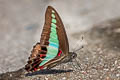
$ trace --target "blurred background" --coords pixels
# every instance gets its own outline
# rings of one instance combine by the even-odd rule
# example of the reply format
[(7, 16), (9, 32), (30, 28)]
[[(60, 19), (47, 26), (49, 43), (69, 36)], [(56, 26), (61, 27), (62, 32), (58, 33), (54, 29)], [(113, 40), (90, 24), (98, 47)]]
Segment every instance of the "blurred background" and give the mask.
[(48, 5), (50, 5), (54, 7), (56, 9), (60, 16), (64, 24), (69, 40), (70, 45), (70, 49), (74, 48), (73, 47), (73, 42), (75, 45), (77, 40), (78, 42), (81, 36), (82, 35), (77, 36), (77, 38), (72, 35), (78, 33), (82, 32), (80, 31), (85, 31), (90, 29), (91, 28), (95, 25), (108, 20), (115, 19), (120, 17), (120, 0), (0, 0), (0, 73), (4, 73), (4, 72), (17, 70), (25, 65), (33, 45), (35, 45), (40, 39), (40, 35), (44, 24), (45, 12)]

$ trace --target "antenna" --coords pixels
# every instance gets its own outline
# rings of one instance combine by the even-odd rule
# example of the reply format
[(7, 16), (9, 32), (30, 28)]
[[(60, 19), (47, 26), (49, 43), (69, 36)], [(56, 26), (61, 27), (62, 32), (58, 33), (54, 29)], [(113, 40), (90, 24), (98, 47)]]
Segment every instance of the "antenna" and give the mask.
[(84, 49), (84, 46), (86, 43), (85, 39), (84, 41), (84, 36), (82, 35), (80, 40), (78, 40), (73, 50), (73, 52), (76, 52), (82, 49), (83, 47)]
[[(81, 50), (81, 49), (85, 47), (83, 46), (87, 44), (88, 43), (84, 40), (84, 36), (82, 35), (80, 40), (77, 41), (76, 46), (73, 51), (73, 53), (77, 54), (76, 53), (76, 52)], [(80, 68), (80, 63), (78, 62), (76, 58), (75, 57), (75, 62), (78, 67)], [(76, 47), (77, 49), (75, 49)], [(78, 47), (79, 47), (80, 48), (78, 48)]]
[(81, 47), (73, 51), (74, 53), (75, 51), (75, 53), (83, 48), (84, 48), (83, 44)]

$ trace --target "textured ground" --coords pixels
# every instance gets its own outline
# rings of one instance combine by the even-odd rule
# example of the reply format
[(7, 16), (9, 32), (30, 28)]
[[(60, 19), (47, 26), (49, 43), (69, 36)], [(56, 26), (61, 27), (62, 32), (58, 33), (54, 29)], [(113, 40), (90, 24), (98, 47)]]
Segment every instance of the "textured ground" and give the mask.
[[(66, 64), (62, 64), (50, 70), (45, 70), (32, 73), (28, 73), (23, 69), (18, 70), (13, 72), (9, 72), (1, 75), (0, 78), (3, 80), (41, 80), (120, 80), (120, 45), (119, 47), (120, 40), (119, 42), (120, 34), (120, 20), (116, 20), (114, 21), (107, 22), (105, 23), (100, 23), (103, 25), (98, 25), (90, 30), (89, 30), (86, 32), (73, 34), (73, 35), (76, 39), (79, 35), (80, 34), (84, 34), (85, 37), (84, 38), (87, 42), (88, 43), (84, 48), (79, 51), (76, 60), (72, 60), (74, 61)], [(102, 27), (99, 27), (100, 26)]]
[[(6, 0), (0, 0), (0, 55), (0, 80), (120, 80), (120, 25), (120, 16), (119, 11), (120, 7), (119, 5), (120, 1), (118, 0), (105, 0), (107, 1), (101, 0), (94, 0), (93, 2), (88, 0), (75, 0), (73, 3), (73, 0), (65, 1), (67, 0), (52, 0), (54, 1), (46, 0), (18, 0), (10, 0), (12, 1)], [(41, 31), (44, 20), (44, 16), (45, 8), (49, 5), (53, 5), (57, 10), (62, 18), (63, 21), (68, 35), (70, 46), (70, 50), (72, 51), (76, 45), (80, 46), (82, 44), (80, 40), (81, 39), (81, 35), (84, 35), (84, 41), (87, 43), (83, 44), (84, 48), (77, 52), (78, 54), (77, 58), (70, 63), (64, 64), (62, 64), (48, 71), (44, 70), (33, 73), (27, 73), (23, 68), (30, 53), (32, 46), (38, 41), (39, 41)]]

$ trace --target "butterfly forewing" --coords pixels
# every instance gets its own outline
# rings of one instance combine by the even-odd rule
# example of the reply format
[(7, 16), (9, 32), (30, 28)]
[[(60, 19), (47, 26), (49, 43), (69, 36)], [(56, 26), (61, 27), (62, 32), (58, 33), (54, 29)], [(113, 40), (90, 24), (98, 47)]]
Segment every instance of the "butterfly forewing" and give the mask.
[(59, 41), (60, 47), (60, 49), (63, 49), (61, 50), (65, 53), (63, 54), (68, 54), (69, 48), (69, 46), (67, 36), (65, 31), (64, 26), (61, 19), (58, 14), (57, 12), (53, 7), (49, 6), (48, 7), (46, 11), (45, 18), (45, 22), (42, 33), (41, 37), (40, 42), (41, 45), (45, 44), (45, 41), (48, 40), (49, 37), (48, 36), (50, 33), (51, 26), (52, 16), (51, 18), (52, 14), (52, 11), (54, 11), (54, 15), (56, 20), (56, 23), (57, 27), (56, 25), (57, 29), (57, 33)]
[(59, 38), (58, 36), (60, 47), (60, 48), (63, 52), (63, 53), (67, 55), (69, 51), (69, 46), (67, 36), (65, 31), (64, 26), (61, 19), (56, 10), (51, 7), (51, 10), (52, 8), (55, 12), (56, 20), (57, 20), (56, 24), (58, 28), (57, 30), (58, 34)]

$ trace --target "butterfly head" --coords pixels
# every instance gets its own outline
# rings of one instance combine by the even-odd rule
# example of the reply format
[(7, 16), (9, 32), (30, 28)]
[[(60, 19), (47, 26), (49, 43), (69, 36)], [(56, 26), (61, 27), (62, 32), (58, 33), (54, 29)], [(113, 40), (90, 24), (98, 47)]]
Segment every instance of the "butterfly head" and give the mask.
[(69, 52), (65, 59), (64, 58), (63, 63), (72, 62), (72, 60), (76, 58), (77, 56), (78, 55), (74, 52)]
[(75, 59), (77, 57), (77, 53), (73, 52), (69, 52), (69, 56), (71, 59)]
[(67, 62), (73, 62), (71, 61), (77, 57), (77, 53), (75, 53), (83, 48), (83, 46), (77, 49), (72, 52), (69, 52), (66, 60), (64, 61)]

